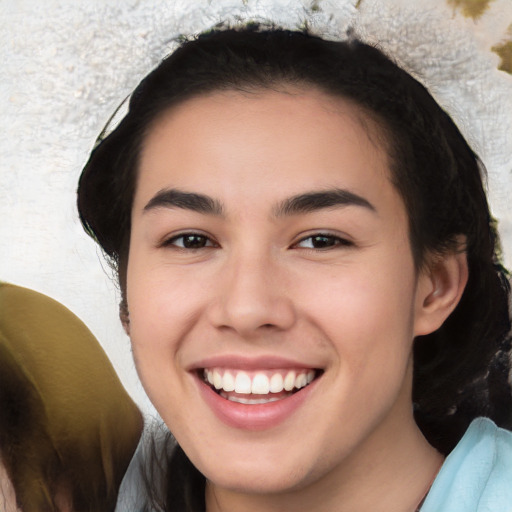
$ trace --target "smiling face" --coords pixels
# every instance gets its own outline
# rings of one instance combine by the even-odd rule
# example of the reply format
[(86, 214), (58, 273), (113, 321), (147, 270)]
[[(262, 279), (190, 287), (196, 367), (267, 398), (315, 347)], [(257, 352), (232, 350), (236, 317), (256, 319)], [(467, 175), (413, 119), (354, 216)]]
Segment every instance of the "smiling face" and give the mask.
[(367, 118), (364, 129), (360, 111), (353, 105), (314, 90), (297, 90), (288, 92), (216, 93), (187, 101), (165, 113), (149, 132), (143, 147), (132, 214), (132, 229), (127, 274), (127, 297), (130, 316), (130, 332), (138, 373), (151, 400), (195, 466), (216, 486), (244, 492), (284, 492), (339, 475), (349, 476), (390, 459), (391, 450), (419, 436), (412, 417), (411, 396), (412, 365), (411, 352), (413, 336), (426, 330), (422, 308), (432, 282), (415, 270), (408, 234), (408, 220), (403, 201), (391, 183), (387, 154), (366, 131), (379, 129)]

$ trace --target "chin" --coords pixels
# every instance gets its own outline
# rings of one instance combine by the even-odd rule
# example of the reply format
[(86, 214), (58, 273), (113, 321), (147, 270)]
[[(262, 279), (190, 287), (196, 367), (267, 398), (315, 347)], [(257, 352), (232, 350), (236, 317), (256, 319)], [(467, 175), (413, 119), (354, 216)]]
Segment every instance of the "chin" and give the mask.
[(274, 463), (270, 464), (260, 464), (250, 467), (245, 466), (242, 470), (236, 467), (232, 467), (228, 469), (224, 466), (222, 471), (214, 470), (205, 472), (206, 478), (216, 486), (234, 492), (244, 494), (280, 494), (296, 490), (307, 485), (309, 479), (301, 472), (299, 468), (285, 468)]
[[(296, 440), (287, 442), (269, 443), (259, 440), (249, 443), (236, 443), (225, 441), (228, 445), (224, 451), (221, 445), (215, 445), (215, 449), (209, 452), (203, 449), (198, 459), (192, 453), (190, 459), (197, 468), (214, 486), (242, 494), (278, 494), (290, 492), (308, 486), (328, 470), (328, 461), (318, 462), (312, 453), (305, 451), (300, 452), (300, 447), (304, 448), (304, 443)], [(310, 448), (313, 443), (309, 442)]]

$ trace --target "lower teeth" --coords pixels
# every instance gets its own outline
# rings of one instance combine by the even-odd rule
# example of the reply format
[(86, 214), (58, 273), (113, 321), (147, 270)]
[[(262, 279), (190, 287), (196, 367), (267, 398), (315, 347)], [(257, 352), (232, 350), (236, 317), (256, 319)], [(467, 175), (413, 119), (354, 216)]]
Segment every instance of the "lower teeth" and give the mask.
[(263, 398), (260, 396), (257, 398), (253, 398), (230, 395), (227, 393), (222, 391), (218, 394), (224, 398), (230, 401), (245, 404), (264, 404), (281, 400), (292, 394), (291, 392), (287, 395), (278, 397), (273, 397)]

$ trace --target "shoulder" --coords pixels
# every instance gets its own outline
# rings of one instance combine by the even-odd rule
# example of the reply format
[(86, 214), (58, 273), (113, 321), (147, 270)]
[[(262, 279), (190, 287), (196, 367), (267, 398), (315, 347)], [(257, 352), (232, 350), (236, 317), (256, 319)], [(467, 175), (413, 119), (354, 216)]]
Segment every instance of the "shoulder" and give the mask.
[(421, 511), (426, 512), (512, 512), (512, 433), (498, 427), (490, 420), (486, 418), (478, 418), (472, 422), (462, 439), (447, 458), (434, 482)]

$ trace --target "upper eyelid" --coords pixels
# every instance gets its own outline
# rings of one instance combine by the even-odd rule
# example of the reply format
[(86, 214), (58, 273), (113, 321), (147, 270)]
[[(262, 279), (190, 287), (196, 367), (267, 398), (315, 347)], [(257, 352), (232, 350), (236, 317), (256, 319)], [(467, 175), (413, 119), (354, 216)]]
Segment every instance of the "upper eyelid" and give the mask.
[(183, 229), (178, 229), (173, 231), (166, 234), (162, 237), (167, 239), (178, 238), (181, 236), (192, 235), (204, 236), (204, 237), (213, 239), (215, 237), (209, 233), (200, 229), (188, 228)]
[(341, 233), (337, 233), (327, 230), (322, 231), (316, 231), (309, 233), (305, 233), (298, 236), (293, 244), (296, 244), (307, 239), (319, 236), (329, 237), (333, 238), (350, 243), (354, 243), (351, 237), (346, 234)]
[(169, 235), (163, 237), (158, 245), (160, 246), (171, 245), (173, 241), (188, 236), (186, 235), (191, 235), (200, 236), (205, 238), (212, 243), (213, 246), (219, 246), (220, 244), (216, 241), (214, 237), (206, 233), (198, 231), (190, 230), (186, 230), (188, 231), (184, 231)]
[[(288, 247), (293, 250), (297, 250), (308, 251), (316, 253), (321, 252), (328, 252), (334, 250), (347, 249), (354, 248), (356, 245), (350, 238), (338, 235), (331, 234), (325, 233), (316, 233), (306, 236), (301, 237), (295, 242)], [(322, 247), (314, 247), (300, 246), (303, 242), (316, 237), (318, 236), (320, 237), (333, 238), (335, 243)], [(310, 245), (313, 245), (312, 241)]]

